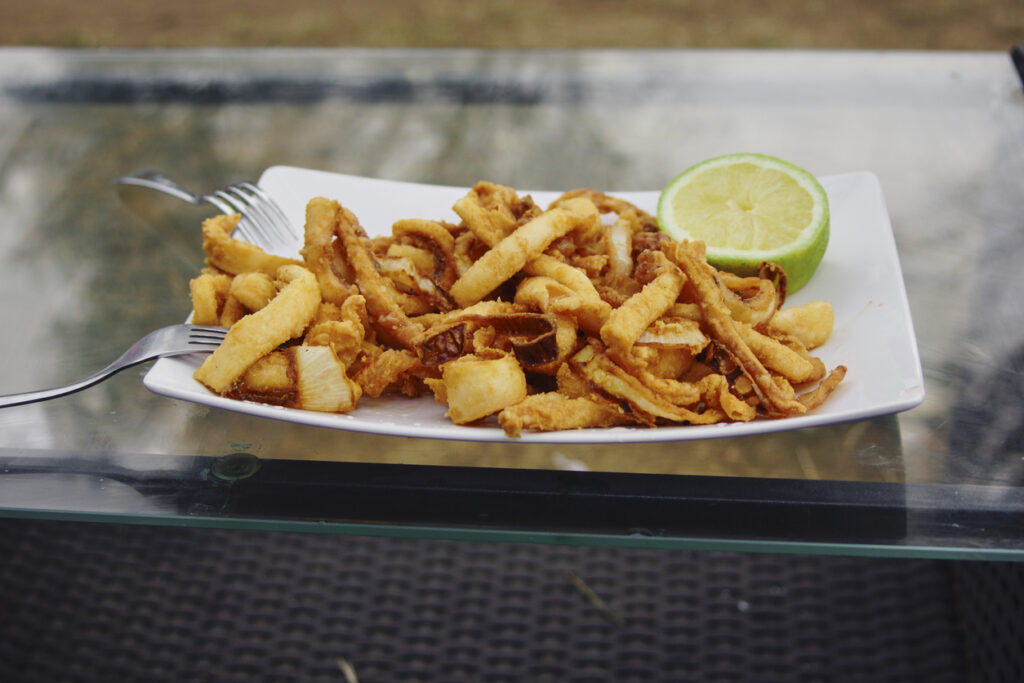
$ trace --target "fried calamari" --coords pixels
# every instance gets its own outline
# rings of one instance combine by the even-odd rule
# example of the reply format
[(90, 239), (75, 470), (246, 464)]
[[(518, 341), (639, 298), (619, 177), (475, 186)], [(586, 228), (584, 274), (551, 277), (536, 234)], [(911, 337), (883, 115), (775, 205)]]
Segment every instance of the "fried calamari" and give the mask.
[(831, 305), (821, 301), (786, 309), (786, 275), (776, 264), (763, 264), (757, 277), (740, 277), (709, 266), (700, 243), (676, 242), (658, 231), (656, 219), (627, 201), (589, 189), (569, 191), (544, 209), (511, 188), (481, 181), (453, 205), (459, 224), (419, 217), (397, 221), (387, 236), (370, 239), (356, 217), (336, 201), (317, 197), (308, 202), (301, 260), (281, 258), (229, 237), (238, 216), (219, 216), (203, 223), (207, 267), (190, 284), (195, 322), (231, 327), (223, 344), (196, 371), (195, 378), (221, 395), (317, 411), (346, 412), (356, 408), (361, 397), (434, 395), (455, 424), (473, 424), (493, 416), (510, 437), (524, 432), (635, 425), (702, 424), (800, 415), (819, 406), (839, 387), (847, 368), (828, 369), (811, 351), (825, 343), (834, 325)]

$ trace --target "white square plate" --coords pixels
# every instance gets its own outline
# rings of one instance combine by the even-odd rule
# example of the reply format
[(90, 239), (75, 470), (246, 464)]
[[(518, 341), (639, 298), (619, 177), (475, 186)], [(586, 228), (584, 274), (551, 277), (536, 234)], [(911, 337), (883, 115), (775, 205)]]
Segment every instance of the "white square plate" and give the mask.
[[(924, 399), (922, 370), (892, 230), (879, 183), (874, 173), (860, 172), (820, 178), (830, 200), (831, 238), (825, 257), (811, 281), (787, 301), (787, 306), (822, 299), (831, 302), (835, 311), (835, 330), (826, 345), (815, 351), (829, 369), (841, 363), (849, 368), (845, 380), (824, 405), (807, 415), (776, 420), (760, 419), (746, 423), (651, 428), (623, 427), (523, 434), (519, 442), (580, 443), (610, 443), (670, 441), (742, 436), (836, 424), (900, 412), (918, 406)], [(326, 414), (234, 400), (212, 394), (191, 377), (202, 359), (201, 354), (158, 360), (143, 379), (146, 387), (158, 394), (249, 415), (349, 431), (450, 440), (495, 441), (509, 440), (493, 417), (479, 425), (455, 426), (444, 416), (445, 408), (430, 396), (413, 399), (400, 396), (361, 400), (356, 409), (346, 414)], [(315, 195), (336, 199), (353, 212), (370, 235), (389, 234), (394, 220), (416, 217), (459, 221), (451, 207), (468, 189), (372, 179), (277, 165), (266, 170), (258, 183), (280, 203), (295, 225), (303, 224), (305, 203)], [(613, 193), (653, 213), (659, 192)], [(529, 192), (538, 204), (544, 206), (561, 192)]]

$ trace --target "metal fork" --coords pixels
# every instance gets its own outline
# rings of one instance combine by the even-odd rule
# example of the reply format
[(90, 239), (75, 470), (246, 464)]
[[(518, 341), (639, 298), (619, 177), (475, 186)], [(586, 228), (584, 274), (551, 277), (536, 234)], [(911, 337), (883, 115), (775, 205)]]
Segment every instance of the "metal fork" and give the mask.
[(241, 214), (235, 236), (273, 253), (286, 254), (294, 252), (302, 237), (272, 197), (252, 182), (238, 183), (205, 195), (196, 194), (158, 172), (148, 170), (115, 179), (117, 183), (144, 187), (156, 190), (198, 206), (204, 203), (211, 204), (224, 214)]
[(69, 394), (89, 387), (128, 367), (156, 358), (200, 352), (211, 352), (220, 345), (227, 331), (225, 328), (179, 324), (158, 329), (144, 336), (116, 360), (100, 371), (78, 382), (57, 388), (0, 396), (0, 408), (45, 400)]

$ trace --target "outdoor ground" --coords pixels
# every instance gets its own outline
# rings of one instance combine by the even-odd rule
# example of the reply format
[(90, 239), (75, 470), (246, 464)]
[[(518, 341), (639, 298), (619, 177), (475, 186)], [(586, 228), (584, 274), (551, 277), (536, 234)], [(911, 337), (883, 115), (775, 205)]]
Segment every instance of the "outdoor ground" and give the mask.
[(37, 45), (86, 47), (159, 46), (370, 46), (528, 48), (638, 47), (812, 48), (1003, 50), (1024, 41), (1024, 0), (866, 0), (831, 2), (824, 0), (569, 0), (367, 0), (360, 2), (329, 0), (182, 0), (170, 4), (141, 0), (0, 0), (0, 45)]

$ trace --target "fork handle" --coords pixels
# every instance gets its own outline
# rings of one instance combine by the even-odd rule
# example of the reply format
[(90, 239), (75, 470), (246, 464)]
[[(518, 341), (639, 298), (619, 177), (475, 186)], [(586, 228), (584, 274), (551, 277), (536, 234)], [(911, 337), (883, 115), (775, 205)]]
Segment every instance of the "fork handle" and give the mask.
[(141, 344), (141, 340), (115, 360), (99, 371), (79, 381), (63, 386), (28, 392), (4, 395), (0, 395), (0, 408), (47, 400), (77, 392), (90, 387), (125, 369), (162, 356), (170, 356), (194, 352), (196, 349), (183, 349), (175, 351), (160, 353), (145, 349)]
[(139, 172), (133, 175), (119, 177), (115, 179), (116, 183), (143, 187), (161, 192), (197, 206), (201, 204), (203, 200), (200, 196), (160, 173), (148, 170)]
[(53, 388), (13, 394), (0, 395), (0, 408), (9, 407), (43, 401), (77, 392), (92, 386), (121, 370), (130, 366), (126, 365), (116, 366), (112, 365), (80, 381), (67, 385)]
[(157, 191), (184, 201), (195, 206), (199, 206), (205, 203), (212, 205), (223, 214), (231, 214), (236, 212), (229, 204), (214, 195), (200, 195), (187, 189), (183, 186), (160, 173), (155, 171), (142, 171), (133, 175), (119, 177), (115, 179), (116, 183), (143, 187)]

